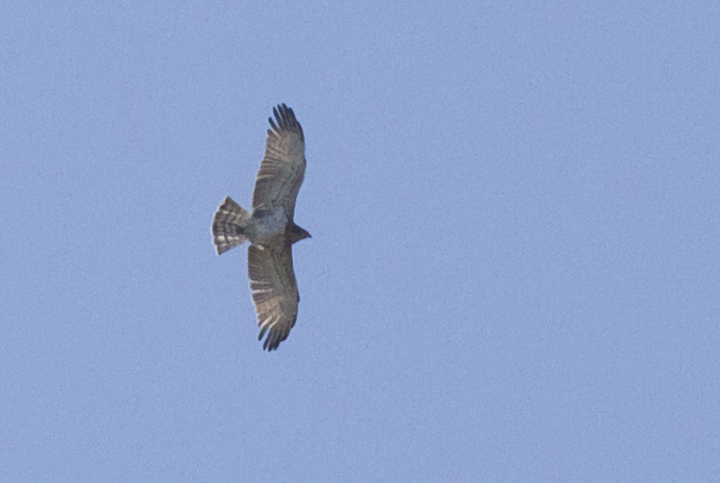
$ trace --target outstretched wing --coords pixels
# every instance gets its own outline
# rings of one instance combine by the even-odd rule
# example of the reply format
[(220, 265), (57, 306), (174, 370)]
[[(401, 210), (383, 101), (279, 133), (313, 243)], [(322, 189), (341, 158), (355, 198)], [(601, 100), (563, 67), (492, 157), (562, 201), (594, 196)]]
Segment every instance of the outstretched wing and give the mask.
[(277, 124), (269, 117), (272, 129), (268, 129), (265, 154), (260, 166), (253, 193), (253, 209), (263, 211), (282, 206), (291, 220), (294, 215), (294, 208), (299, 189), (304, 177), (306, 164), (304, 152), (305, 151), (303, 131), (292, 110), (282, 103), (273, 109)]
[(263, 347), (269, 351), (277, 349), (279, 343), (286, 339), (297, 318), (299, 297), (292, 261), (291, 245), (285, 244), (260, 246), (252, 245), (248, 247), (248, 267), (250, 282), (250, 286), (257, 316), (257, 323), (260, 328), (259, 341), (269, 331)]

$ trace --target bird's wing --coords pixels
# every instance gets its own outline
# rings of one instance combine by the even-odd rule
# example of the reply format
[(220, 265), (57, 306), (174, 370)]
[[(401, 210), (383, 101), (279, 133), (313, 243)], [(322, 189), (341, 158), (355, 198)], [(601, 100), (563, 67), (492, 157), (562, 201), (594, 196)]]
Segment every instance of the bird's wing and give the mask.
[(248, 247), (248, 267), (250, 282), (250, 286), (257, 316), (257, 323), (260, 328), (259, 341), (269, 331), (263, 347), (269, 351), (277, 349), (279, 343), (286, 339), (297, 318), (299, 297), (296, 280), (293, 270), (291, 244), (274, 244), (261, 247), (254, 245)]
[(277, 124), (269, 117), (272, 129), (268, 129), (265, 154), (260, 166), (257, 176), (253, 194), (253, 209), (259, 211), (270, 210), (281, 205), (285, 210), (287, 215), (291, 220), (294, 215), (294, 208), (299, 189), (304, 177), (306, 164), (304, 152), (305, 148), (303, 131), (292, 110), (282, 103), (273, 109)]

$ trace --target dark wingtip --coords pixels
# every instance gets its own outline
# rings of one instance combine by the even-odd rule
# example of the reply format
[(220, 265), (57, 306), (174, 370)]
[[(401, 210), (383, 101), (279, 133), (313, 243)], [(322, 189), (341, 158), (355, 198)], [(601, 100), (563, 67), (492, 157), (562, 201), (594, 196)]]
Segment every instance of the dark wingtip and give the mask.
[(285, 129), (298, 133), (304, 141), (304, 134), (301, 126), (295, 116), (293, 109), (288, 107), (284, 102), (273, 107), (273, 112), (276, 122), (271, 118), (268, 119), (274, 131), (278, 132)]
[(270, 342), (271, 338), (270, 334), (267, 339), (265, 341), (263, 345), (263, 350), (267, 350), (269, 352), (273, 351), (273, 350), (277, 349), (277, 344), (271, 343)]
[[(278, 349), (279, 344), (287, 338), (288, 336), (282, 337), (277, 333), (272, 330), (271, 329), (268, 335), (263, 344), (263, 350), (268, 350), (266, 351), (271, 352)], [(264, 330), (260, 337), (264, 334)]]

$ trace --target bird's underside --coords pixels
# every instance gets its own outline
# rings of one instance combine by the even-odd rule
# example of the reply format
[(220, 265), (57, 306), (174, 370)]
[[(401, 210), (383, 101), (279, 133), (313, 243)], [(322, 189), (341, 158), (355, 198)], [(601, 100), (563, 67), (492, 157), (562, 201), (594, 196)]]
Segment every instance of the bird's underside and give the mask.
[(292, 261), (292, 244), (311, 235), (293, 222), (295, 201), (305, 173), (304, 140), (303, 131), (292, 110), (282, 103), (273, 109), (275, 120), (269, 119), (272, 129), (268, 129), (265, 154), (259, 169), (253, 194), (253, 213), (249, 213), (229, 197), (223, 201), (215, 214), (212, 226), (213, 240), (219, 255), (247, 241), (252, 244), (248, 247), (248, 273), (261, 339), (267, 334), (263, 347), (269, 351), (275, 350), (288, 336), (297, 319), (299, 296)]

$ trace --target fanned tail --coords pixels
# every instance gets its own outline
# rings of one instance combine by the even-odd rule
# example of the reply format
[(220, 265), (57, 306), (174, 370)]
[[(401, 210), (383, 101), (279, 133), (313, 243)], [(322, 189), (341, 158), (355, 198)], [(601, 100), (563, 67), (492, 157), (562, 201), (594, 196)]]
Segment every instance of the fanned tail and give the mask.
[(216, 250), (219, 255), (241, 244), (247, 240), (245, 229), (251, 217), (249, 213), (229, 197), (226, 197), (216, 212), (214, 216), (212, 227), (213, 241), (216, 247)]

